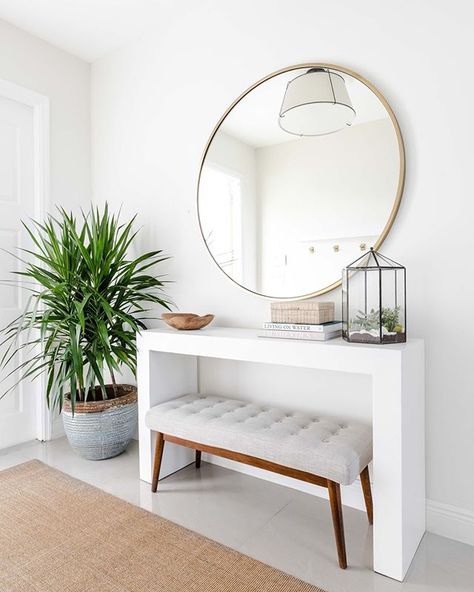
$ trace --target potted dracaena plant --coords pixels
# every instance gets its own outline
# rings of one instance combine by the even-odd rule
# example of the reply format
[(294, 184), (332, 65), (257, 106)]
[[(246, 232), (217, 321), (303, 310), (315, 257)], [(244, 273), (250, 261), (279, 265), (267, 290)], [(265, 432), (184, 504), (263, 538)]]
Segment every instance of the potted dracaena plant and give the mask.
[[(30, 294), (24, 313), (2, 329), (4, 352), (0, 363), (5, 370), (20, 352), (24, 361), (7, 373), (18, 376), (17, 382), (6, 393), (22, 380), (46, 374), (46, 396), (49, 408), (61, 411), (67, 437), (74, 450), (83, 457), (96, 460), (112, 457), (124, 451), (133, 436), (137, 418), (137, 387), (116, 383), (116, 376), (124, 366), (136, 375), (136, 333), (145, 327), (149, 306), (158, 305), (170, 309), (163, 291), (164, 283), (151, 269), (164, 260), (161, 251), (148, 252), (137, 258), (129, 258), (128, 253), (137, 233), (133, 229), (134, 218), (126, 224), (121, 224), (118, 215), (111, 214), (107, 205), (102, 210), (94, 206), (78, 220), (60, 207), (57, 216), (49, 215), (43, 223), (33, 221), (30, 225), (24, 225), (34, 246), (31, 250), (24, 250), (24, 269), (19, 272)], [(109, 375), (112, 384), (105, 384)]]

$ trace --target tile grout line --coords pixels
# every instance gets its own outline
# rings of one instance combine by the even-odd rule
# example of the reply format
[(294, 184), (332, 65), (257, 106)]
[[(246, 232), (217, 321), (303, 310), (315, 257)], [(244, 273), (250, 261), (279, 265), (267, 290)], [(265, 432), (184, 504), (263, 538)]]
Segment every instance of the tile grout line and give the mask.
[(249, 536), (245, 538), (245, 540), (238, 546), (237, 550), (241, 550), (244, 545), (258, 532), (263, 529), (277, 516), (291, 504), (295, 500), (292, 498), (287, 502), (276, 512), (267, 520), (261, 525), (257, 528), (255, 528)]

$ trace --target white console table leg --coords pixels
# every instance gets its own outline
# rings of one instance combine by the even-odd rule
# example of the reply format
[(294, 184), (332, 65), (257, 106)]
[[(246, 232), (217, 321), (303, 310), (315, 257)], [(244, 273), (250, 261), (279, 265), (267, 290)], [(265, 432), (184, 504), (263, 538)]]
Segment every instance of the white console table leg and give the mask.
[[(193, 356), (156, 352), (139, 347), (137, 363), (138, 406), (139, 426), (139, 447), (140, 479), (150, 483), (152, 478), (152, 463), (154, 447), (154, 438), (145, 424), (145, 415), (150, 408), (158, 404), (189, 393), (197, 392), (197, 358)], [(193, 452), (186, 448), (167, 443), (164, 450), (160, 473), (160, 477), (163, 478), (191, 463), (194, 459)]]
[(424, 397), (424, 353), (422, 347), (412, 347), (413, 351), (399, 353), (400, 363), (395, 365), (392, 358), (389, 364), (380, 364), (373, 375), (373, 455), (374, 545), (374, 570), (399, 581), (403, 580), (425, 531), (425, 420)]

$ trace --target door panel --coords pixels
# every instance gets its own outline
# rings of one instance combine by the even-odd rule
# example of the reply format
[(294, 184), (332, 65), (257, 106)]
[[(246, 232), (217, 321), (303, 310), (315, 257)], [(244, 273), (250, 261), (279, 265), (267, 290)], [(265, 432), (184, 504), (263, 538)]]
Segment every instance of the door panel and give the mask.
[[(31, 248), (30, 242), (21, 225), (21, 220), (27, 220), (35, 215), (34, 168), (34, 129), (33, 108), (16, 101), (0, 96), (0, 250), (0, 281), (15, 279), (11, 272), (20, 270), (23, 264), (4, 251), (22, 256), (20, 248)], [(38, 385), (34, 383), (22, 383), (0, 401), (0, 449), (9, 446), (36, 438), (36, 403), (34, 399)], [(28, 297), (19, 284), (15, 286), (6, 286), (2, 283), (0, 287), (0, 324), (2, 328), (13, 319), (20, 315)], [(12, 376), (8, 381), (4, 381), (7, 372), (3, 370), (1, 375), (0, 394), (16, 381), (17, 376)], [(12, 361), (11, 367), (26, 359), (24, 353)]]

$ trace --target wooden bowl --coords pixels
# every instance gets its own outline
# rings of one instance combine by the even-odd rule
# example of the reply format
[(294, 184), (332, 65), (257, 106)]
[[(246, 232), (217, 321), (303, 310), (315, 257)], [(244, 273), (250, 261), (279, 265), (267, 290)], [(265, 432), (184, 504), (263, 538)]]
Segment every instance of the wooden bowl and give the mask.
[(192, 313), (162, 313), (162, 319), (170, 326), (179, 330), (198, 330), (210, 324), (214, 318), (214, 315), (210, 314), (202, 316)]

